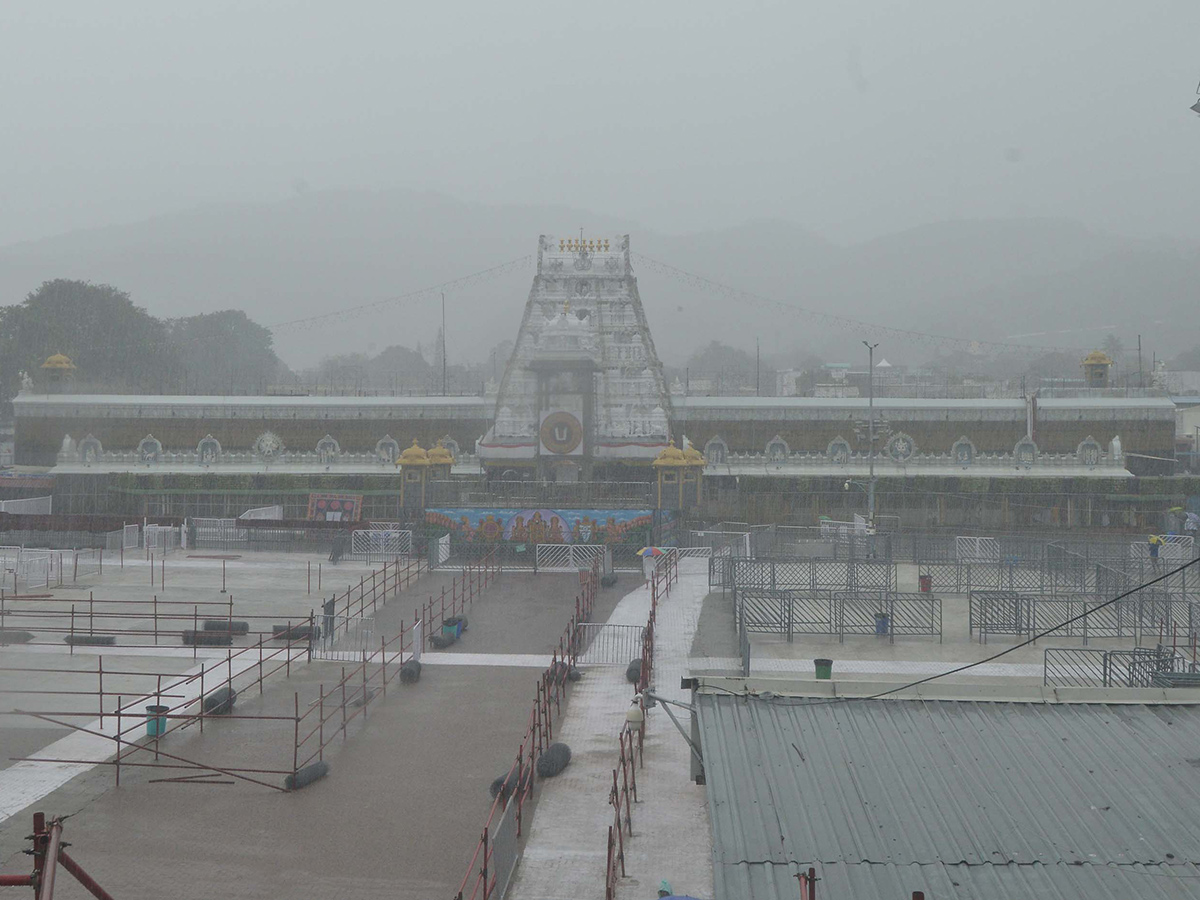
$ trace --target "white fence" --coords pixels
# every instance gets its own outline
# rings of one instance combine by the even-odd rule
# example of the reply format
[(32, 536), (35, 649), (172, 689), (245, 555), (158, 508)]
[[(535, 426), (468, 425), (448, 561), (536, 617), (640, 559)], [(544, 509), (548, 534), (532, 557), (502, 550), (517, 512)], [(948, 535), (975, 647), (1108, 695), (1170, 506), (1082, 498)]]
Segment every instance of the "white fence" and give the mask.
[(122, 541), (120, 547), (125, 550), (135, 549), (140, 546), (140, 527), (135, 524), (131, 525), (124, 525), (122, 531)]
[(195, 530), (195, 539), (198, 545), (201, 541), (232, 543), (246, 543), (248, 536), (247, 528), (238, 527), (238, 520), (231, 518), (198, 517), (190, 520), (191, 524)]
[(998, 540), (991, 537), (955, 536), (956, 558), (960, 562), (999, 563), (1001, 558)]
[(713, 548), (709, 547), (682, 547), (676, 549), (677, 554), (680, 559), (687, 558), (702, 558), (707, 559), (714, 555)]
[(444, 564), (448, 561), (451, 551), (450, 535), (447, 534), (437, 539), (433, 543), (433, 551), (431, 555), (431, 567), (437, 567)]
[(52, 511), (52, 496), (0, 501), (0, 512), (16, 514), (49, 515)]
[(250, 509), (242, 513), (238, 518), (241, 520), (283, 520), (283, 507), (280, 505), (270, 506)]
[(538, 544), (536, 548), (536, 567), (538, 571), (553, 572), (576, 572), (582, 569), (590, 569), (596, 560), (604, 561), (605, 545), (579, 544)]
[(0, 588), (16, 593), (21, 591), (75, 583), (81, 577), (102, 574), (103, 552), (99, 547), (74, 550), (5, 546), (0, 548)]
[(364, 529), (352, 531), (349, 557), (369, 560), (376, 558), (388, 558), (410, 554), (412, 549), (412, 534), (411, 530), (389, 529), (380, 530), (374, 529)]
[(855, 514), (853, 521), (839, 521), (823, 518), (819, 520), (819, 532), (822, 537), (844, 536), (867, 533), (867, 522), (861, 515)]
[[(1159, 558), (1165, 561), (1176, 563), (1185, 562), (1193, 558), (1194, 550), (1194, 538), (1189, 535), (1159, 535)], [(1130, 560), (1147, 559), (1151, 557), (1149, 541), (1133, 542), (1130, 546)]]
[(178, 528), (174, 526), (166, 526), (146, 525), (143, 531), (143, 546), (149, 552), (166, 553), (179, 548), (180, 544), (180, 533)]
[(312, 658), (330, 661), (361, 662), (365, 657), (380, 648), (374, 638), (374, 617), (368, 616), (335, 614), (318, 616), (320, 631), (319, 639), (312, 644)]
[(72, 581), (81, 576), (98, 575), (102, 573), (103, 551), (93, 548), (91, 549), (81, 549), (74, 552)]
[(591, 623), (578, 623), (575, 628), (574, 637), (578, 665), (612, 665), (627, 666), (632, 660), (641, 658), (644, 632), (644, 626), (627, 624)]
[(23, 550), (19, 560), (17, 572), (17, 581), (20, 588), (25, 590), (48, 587), (50, 582), (52, 559), (51, 553), (47, 550), (37, 551)]
[(702, 547), (710, 548), (714, 555), (722, 555), (751, 556), (751, 534), (748, 530), (743, 532), (711, 531), (690, 531), (689, 536), (689, 542), (693, 548)]

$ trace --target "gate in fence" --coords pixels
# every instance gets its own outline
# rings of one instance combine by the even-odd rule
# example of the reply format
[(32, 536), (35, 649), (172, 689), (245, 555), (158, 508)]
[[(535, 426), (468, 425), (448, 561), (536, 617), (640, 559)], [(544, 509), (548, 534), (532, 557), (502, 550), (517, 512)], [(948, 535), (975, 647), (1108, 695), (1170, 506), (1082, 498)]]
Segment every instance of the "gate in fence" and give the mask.
[(351, 537), (350, 557), (370, 561), (374, 558), (390, 558), (409, 555), (412, 549), (412, 534), (411, 530), (389, 529), (372, 529), (353, 530)]
[(970, 562), (989, 562), (998, 563), (1001, 559), (999, 542), (994, 538), (988, 537), (956, 536), (955, 541), (956, 558), (961, 561)]
[(180, 543), (179, 529), (173, 526), (146, 525), (143, 530), (143, 546), (147, 551), (164, 553), (178, 548)]
[(122, 529), (121, 546), (123, 550), (137, 549), (140, 544), (140, 529), (138, 525), (134, 524), (132, 525), (124, 525)]
[(632, 660), (641, 658), (645, 626), (634, 625), (580, 622), (576, 624), (573, 641), (578, 665), (612, 665), (627, 666)]
[(248, 529), (244, 527), (238, 527), (238, 519), (226, 518), (197, 517), (190, 520), (191, 524), (194, 529), (195, 542), (197, 547), (204, 541), (225, 548), (232, 544), (234, 545), (246, 543), (248, 536)]
[[(1177, 564), (1191, 560), (1194, 555), (1194, 539), (1189, 535), (1159, 535), (1159, 557), (1162, 561)], [(1131, 543), (1129, 550), (1130, 560), (1151, 558), (1149, 541)]]
[(734, 590), (735, 614), (741, 638), (742, 633), (782, 634), (790, 643), (795, 635), (835, 635), (843, 642), (846, 635), (886, 635), (892, 643), (896, 636), (935, 636), (942, 639), (942, 612), (940, 599), (929, 595), (880, 591), (859, 593), (827, 590), (799, 590), (753, 588)]
[(970, 595), (968, 621), (969, 633), (977, 633), (980, 643), (986, 643), (989, 635), (1027, 636), (1055, 629), (1057, 637), (1080, 637), (1085, 644), (1092, 638), (1131, 638), (1139, 642), (1145, 637), (1158, 641), (1191, 641), (1200, 631), (1200, 604), (1159, 592), (1142, 591), (1121, 600), (1112, 600), (1101, 595), (1051, 596), (1029, 594), (1011, 591), (972, 591)]
[(312, 659), (350, 662), (363, 660), (365, 654), (370, 654), (379, 650), (377, 643), (374, 639), (374, 616), (336, 615), (319, 615), (320, 638), (312, 644)]
[(451, 551), (451, 544), (450, 535), (447, 533), (433, 542), (430, 563), (431, 568), (440, 566), (446, 563), (449, 559)]
[(603, 562), (605, 545), (597, 544), (537, 544), (536, 549), (536, 567), (538, 571), (553, 572), (576, 572), (582, 569), (590, 569), (596, 560)]
[[(896, 567), (893, 563), (876, 561), (863, 562), (832, 560), (786, 560), (730, 558), (728, 562), (728, 583), (736, 590), (755, 588), (776, 590), (811, 591), (823, 589), (849, 591), (876, 591), (895, 592), (897, 581)], [(714, 567), (710, 566), (710, 573), (714, 572)]]
[(1198, 666), (1168, 647), (1159, 646), (1154, 648), (1135, 648), (1124, 650), (1101, 650), (1082, 648), (1047, 648), (1044, 653), (1044, 685), (1055, 687), (1139, 687), (1169, 686), (1171, 675), (1194, 676)]

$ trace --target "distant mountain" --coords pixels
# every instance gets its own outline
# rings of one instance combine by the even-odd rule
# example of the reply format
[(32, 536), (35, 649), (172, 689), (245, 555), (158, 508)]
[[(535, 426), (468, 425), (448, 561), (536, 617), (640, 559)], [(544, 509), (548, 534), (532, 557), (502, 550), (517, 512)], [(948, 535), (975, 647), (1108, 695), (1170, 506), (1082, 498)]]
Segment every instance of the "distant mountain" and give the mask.
[[(668, 236), (623, 220), (566, 206), (484, 206), (429, 192), (312, 191), (280, 202), (211, 206), (131, 224), (77, 232), (0, 248), (0, 303), (16, 303), (45, 279), (63, 277), (113, 283), (161, 318), (235, 307), (268, 326), (404, 294), (535, 253), (537, 234), (631, 235), (635, 253), (729, 285), (818, 311), (899, 327), (975, 339), (1007, 339), (1022, 343), (1091, 347), (1111, 329), (1132, 346), (1138, 333), (1163, 356), (1200, 343), (1195, 314), (1200, 276), (1200, 248), (1134, 240), (1090, 231), (1076, 222), (1046, 219), (948, 222), (913, 229), (853, 246), (838, 246), (793, 222), (760, 220), (718, 231)], [(676, 363), (713, 338), (750, 350), (759, 337), (765, 356), (813, 351), (834, 356), (860, 353), (858, 330), (831, 330), (804, 316), (727, 293), (635, 258), (641, 291), (660, 356)], [(375, 310), (277, 331), (277, 350), (293, 367), (309, 365), (324, 355), (432, 342), (441, 320), (440, 298), (434, 292)], [(450, 361), (481, 361), (497, 342), (514, 337), (534, 270), (531, 262), (450, 290), (447, 296), (447, 344)], [(889, 361), (920, 363), (938, 349), (885, 336)]]

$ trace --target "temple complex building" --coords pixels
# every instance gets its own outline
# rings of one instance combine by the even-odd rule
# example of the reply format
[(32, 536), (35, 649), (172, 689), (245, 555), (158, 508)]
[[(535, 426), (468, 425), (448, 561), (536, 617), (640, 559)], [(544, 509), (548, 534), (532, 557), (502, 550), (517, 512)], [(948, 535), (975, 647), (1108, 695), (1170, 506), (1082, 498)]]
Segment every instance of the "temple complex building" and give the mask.
[[(537, 267), (502, 380), (492, 397), (442, 397), (103, 395), (70, 393), (62, 374), (70, 363), (60, 359), (14, 399), (14, 461), (71, 485), (56, 508), (82, 513), (123, 508), (104, 479), (139, 478), (138, 496), (156, 496), (154, 509), (187, 512), (193, 502), (175, 498), (232, 486), (261, 505), (289, 502), (281, 494), (369, 485), (364, 503), (381, 515), (397, 514), (397, 463), (406, 447), (443, 448), (446, 461), (404, 496), (411, 502), (471, 505), (477, 497), (502, 503), (505, 485), (532, 484), (571, 489), (589, 502), (672, 496), (672, 504), (736, 492), (836, 491), (870, 470), (869, 419), (875, 424), (874, 471), (896, 491), (919, 492), (934, 479), (968, 478), (992, 491), (1021, 490), (1014, 483), (1042, 478), (1060, 494), (1082, 490), (1100, 496), (1110, 485), (1142, 475), (1172, 475), (1176, 409), (1170, 398), (1143, 391), (1132, 397), (1107, 386), (1107, 357), (1094, 353), (1083, 362), (1091, 388), (996, 399), (875, 398), (873, 415), (866, 396), (806, 397), (691, 396), (666, 385), (639, 292), (627, 235), (605, 238), (539, 237)], [(685, 453), (688, 466), (663, 465)], [(241, 500), (228, 499), (219, 509), (234, 509)]]
[(512, 354), (500, 385), (493, 424), (479, 444), (480, 462), (490, 471), (536, 474), (538, 480), (573, 481), (606, 478), (630, 480), (623, 467), (647, 467), (665, 447), (670, 435), (668, 413), (670, 402), (630, 262), (629, 236), (612, 239), (558, 239), (540, 236), (537, 269)]

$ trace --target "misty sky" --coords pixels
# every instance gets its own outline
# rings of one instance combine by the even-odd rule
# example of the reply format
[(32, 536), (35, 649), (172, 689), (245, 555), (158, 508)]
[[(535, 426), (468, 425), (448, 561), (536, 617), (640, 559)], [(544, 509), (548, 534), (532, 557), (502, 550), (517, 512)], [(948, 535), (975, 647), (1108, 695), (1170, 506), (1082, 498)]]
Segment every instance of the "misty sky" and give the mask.
[(1065, 216), (1117, 233), (1200, 240), (1195, 181), (1200, 119), (1188, 111), (1200, 76), (1200, 2), (942, 0), (917, 3), (457, 3), (208, 1), (197, 5), (143, 0), (6, 0), (0, 7), (0, 245), (220, 201), (283, 198), (300, 188), (427, 188), (483, 203), (561, 203), (633, 219), (659, 231), (684, 232), (769, 217), (790, 219), (839, 241), (857, 240), (926, 222), (962, 217)]

